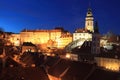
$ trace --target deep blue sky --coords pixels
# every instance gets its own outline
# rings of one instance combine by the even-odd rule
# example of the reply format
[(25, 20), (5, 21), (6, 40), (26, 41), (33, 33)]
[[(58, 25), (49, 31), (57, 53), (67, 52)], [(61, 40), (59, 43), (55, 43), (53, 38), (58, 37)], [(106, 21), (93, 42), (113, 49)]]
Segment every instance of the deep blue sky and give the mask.
[(0, 27), (2, 27), (5, 31), (18, 33), (23, 29), (25, 28), (30, 29), (52, 29), (57, 26), (62, 26), (67, 30), (71, 32), (74, 32), (75, 29), (84, 27), (85, 17), (90, 2), (91, 4), (91, 6), (95, 20), (97, 20), (99, 25), (100, 32), (102, 33), (106, 33), (107, 31), (111, 31), (117, 34), (120, 34), (120, 12), (120, 0), (0, 0)]

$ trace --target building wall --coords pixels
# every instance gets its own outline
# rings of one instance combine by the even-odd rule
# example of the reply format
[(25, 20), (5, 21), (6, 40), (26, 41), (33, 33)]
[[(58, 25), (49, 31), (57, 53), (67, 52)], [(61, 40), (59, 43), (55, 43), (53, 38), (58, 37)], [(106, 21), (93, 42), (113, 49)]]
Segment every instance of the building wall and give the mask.
[(61, 37), (58, 42), (58, 48), (63, 48), (67, 45), (72, 42), (72, 36), (68, 36), (64, 37)]
[[(50, 47), (63, 48), (68, 44), (71, 42), (72, 42), (72, 38), (71, 34), (64, 33), (62, 30), (56, 29), (52, 29), (54, 30), (25, 30), (20, 33), (20, 43), (22, 44), (24, 42), (32, 42), (34, 44), (40, 45), (38, 44), (42, 45), (41, 46), (46, 44), (46, 47)], [(67, 35), (65, 36), (63, 38), (63, 35)]]
[(93, 22), (94, 24), (93, 17), (86, 17), (85, 25), (85, 29), (90, 31), (93, 32), (94, 32), (93, 25), (94, 25)]
[(100, 47), (102, 47), (106, 45), (107, 45), (107, 39), (102, 39), (101, 37), (100, 42)]
[(22, 53), (27, 52), (37, 52), (37, 48), (34, 46), (22, 46)]
[(32, 31), (33, 30), (29, 31), (31, 30), (27, 31), (23, 31), (20, 33), (21, 41), (20, 40), (21, 44), (24, 42), (32, 42), (34, 44), (42, 44), (47, 43), (49, 39), (52, 39), (53, 41), (58, 40), (56, 39), (60, 37), (62, 32), (60, 31), (62, 30), (40, 30), (36, 31), (38, 30)]
[(21, 45), (20, 44), (20, 34), (11, 34), (9, 39), (12, 44), (12, 45), (17, 46)]
[(20, 35), (21, 41), (20, 39), (21, 44), (24, 42), (32, 42), (34, 44), (40, 44), (47, 43), (47, 42), (49, 39), (49, 34), (46, 32), (21, 32)]
[(79, 33), (75, 32), (77, 33), (73, 33), (73, 41), (80, 39), (82, 41), (86, 41), (84, 40), (91, 41), (92, 41), (92, 34), (90, 33), (86, 33), (88, 32), (84, 33), (84, 32), (81, 33), (77, 32)]
[(114, 71), (120, 71), (120, 60), (118, 59), (110, 58), (96, 57), (95, 58), (97, 65), (106, 69)]

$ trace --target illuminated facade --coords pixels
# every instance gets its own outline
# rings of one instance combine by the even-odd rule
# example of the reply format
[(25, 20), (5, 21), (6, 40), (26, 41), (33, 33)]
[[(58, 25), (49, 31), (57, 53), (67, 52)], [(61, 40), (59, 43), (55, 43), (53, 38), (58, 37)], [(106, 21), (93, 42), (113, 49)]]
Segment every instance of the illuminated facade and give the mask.
[(17, 46), (21, 45), (20, 44), (20, 34), (11, 34), (9, 39), (12, 44), (12, 45)]
[(70, 34), (63, 34), (60, 38), (60, 40), (58, 42), (58, 48), (63, 48), (71, 42), (72, 42), (72, 35)]
[(32, 42), (33, 44), (40, 45), (38, 44), (43, 45), (46, 47), (50, 47), (51, 48), (55, 47), (58, 48), (63, 48), (69, 43), (72, 41), (72, 37), (70, 33), (68, 32), (63, 31), (65, 30), (59, 29), (55, 29), (51, 30), (23, 30), (20, 34), (20, 43), (22, 44), (24, 42)]
[(92, 41), (92, 34), (87, 32), (88, 31), (86, 31), (82, 29), (78, 29), (74, 32), (76, 33), (73, 33), (73, 41), (74, 41), (79, 39), (84, 42), (85, 41)]
[(94, 22), (94, 20), (91, 8), (88, 8), (88, 9), (85, 20), (85, 27), (84, 28), (80, 28), (76, 29), (74, 33), (73, 34), (73, 42), (75, 43), (71, 43), (70, 46), (69, 46), (65, 49), (68, 49), (66, 50), (70, 52), (71, 49), (69, 48), (74, 48), (79, 46), (80, 48), (82, 46), (85, 41), (92, 41), (92, 45), (91, 52), (94, 54), (99, 54), (100, 52), (100, 36), (98, 28), (97, 21)]
[(85, 20), (85, 28), (81, 29), (76, 29), (76, 30), (73, 34), (73, 41), (78, 40), (78, 39), (82, 42), (81, 45), (82, 45), (84, 41), (92, 41), (92, 34), (94, 31), (94, 23), (93, 18), (94, 20), (92, 12), (90, 8), (88, 8), (88, 9)]
[(111, 32), (108, 32), (108, 33), (102, 36), (100, 42), (100, 46), (105, 48), (109, 50), (113, 49), (113, 45), (120, 45), (120, 39), (119, 35), (116, 35)]
[(117, 55), (116, 58), (112, 58), (102, 57), (95, 57), (95, 60), (98, 66), (102, 67), (108, 70), (116, 71), (120, 71), (120, 59), (117, 59)]
[[(76, 33), (73, 33), (73, 41), (77, 41), (79, 42), (75, 43), (76, 44), (75, 47), (78, 46), (82, 46), (85, 41), (92, 41), (92, 33), (90, 33), (82, 29), (78, 29), (74, 32)], [(79, 40), (80, 41), (78, 41), (78, 40)]]
[(43, 44), (48, 42), (49, 39), (50, 41), (50, 39), (54, 41), (56, 41), (59, 37), (60, 39), (60, 37), (62, 33), (62, 31), (57, 29), (53, 29), (55, 30), (23, 30), (20, 34), (21, 39), (20, 40), (21, 44), (24, 42), (32, 42), (34, 44)]

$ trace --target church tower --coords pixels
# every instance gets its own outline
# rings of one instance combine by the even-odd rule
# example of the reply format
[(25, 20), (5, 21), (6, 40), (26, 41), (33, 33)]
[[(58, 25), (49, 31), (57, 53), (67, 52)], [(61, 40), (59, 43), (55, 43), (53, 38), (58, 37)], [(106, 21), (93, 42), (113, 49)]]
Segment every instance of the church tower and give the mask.
[(86, 15), (85, 22), (85, 30), (92, 32), (94, 32), (94, 28), (93, 30), (94, 26), (93, 28), (94, 24), (94, 21), (92, 20), (94, 20), (91, 8), (89, 7)]

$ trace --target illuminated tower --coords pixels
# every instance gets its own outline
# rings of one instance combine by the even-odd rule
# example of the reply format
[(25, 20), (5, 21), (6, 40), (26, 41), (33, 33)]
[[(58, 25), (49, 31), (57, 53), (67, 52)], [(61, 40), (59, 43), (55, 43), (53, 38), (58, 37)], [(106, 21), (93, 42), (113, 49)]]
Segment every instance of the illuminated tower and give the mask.
[(92, 32), (94, 32), (93, 25), (94, 27), (94, 21), (92, 20), (94, 20), (91, 8), (88, 8), (88, 9), (85, 20), (85, 30)]

